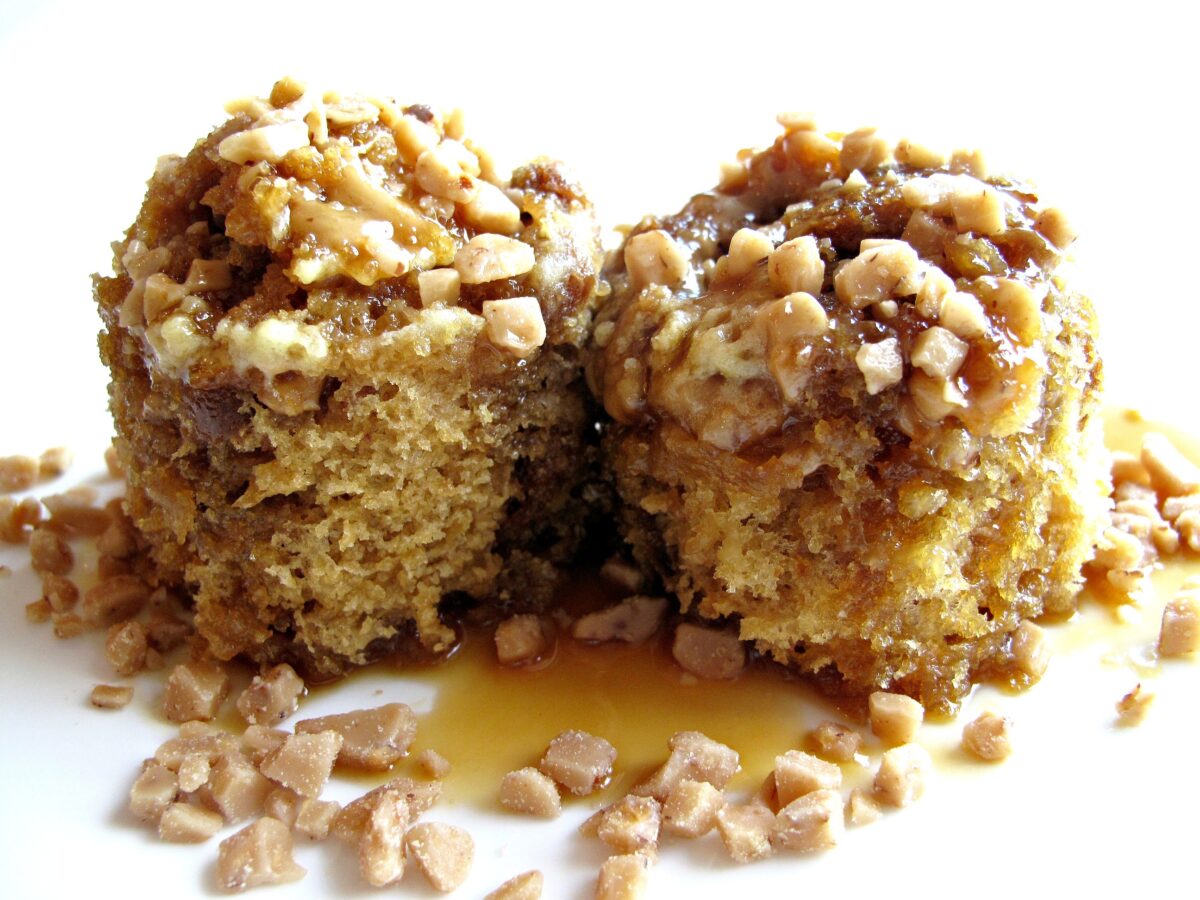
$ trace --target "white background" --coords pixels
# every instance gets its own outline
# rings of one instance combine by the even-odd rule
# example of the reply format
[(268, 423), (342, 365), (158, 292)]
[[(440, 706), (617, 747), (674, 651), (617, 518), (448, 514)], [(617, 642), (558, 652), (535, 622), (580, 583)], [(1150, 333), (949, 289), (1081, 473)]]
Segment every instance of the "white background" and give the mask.
[[(81, 475), (95, 471), (109, 434), (89, 276), (111, 265), (110, 245), (132, 221), (158, 154), (181, 153), (221, 119), (224, 100), (267, 90), (285, 72), (335, 90), (384, 92), (404, 101), (463, 106), (471, 133), (509, 162), (544, 153), (569, 160), (610, 226), (674, 207), (715, 181), (719, 160), (773, 139), (778, 109), (812, 110), (829, 131), (876, 124), (887, 134), (942, 147), (983, 146), (994, 168), (1029, 176), (1079, 227), (1078, 276), (1100, 308), (1111, 392), (1195, 431), (1197, 297), (1196, 56), (1193, 25), (1167, 4), (757, 4), (651, 4), (399, 3), (0, 3), (0, 386), (0, 455), (67, 443), (79, 453)], [(1119, 677), (1078, 673), (1103, 689), (1083, 695), (1061, 666), (1062, 683), (1021, 699), (1026, 739), (1014, 763), (934, 791), (921, 806), (860, 833), (827, 857), (737, 871), (702, 854), (666, 860), (653, 874), (654, 897), (709, 887), (938, 896), (1069, 890), (1100, 893), (1194, 885), (1196, 782), (1195, 670), (1177, 669), (1175, 706), (1164, 690), (1157, 714), (1140, 730), (1116, 733), (1108, 726)], [(116, 813), (131, 766), (165, 730), (133, 712), (105, 718), (82, 705), (90, 684), (106, 675), (94, 643), (78, 653), (23, 623), (21, 607), (35, 589), (24, 576), (0, 582), (0, 896), (66, 896), (109, 886), (133, 897), (210, 891), (206, 866), (214, 848), (159, 847)], [(463, 896), (480, 896), (525, 862), (563, 871), (546, 896), (583, 896), (596, 861), (566, 835), (486, 817), (475, 826), (481, 857)], [(354, 888), (316, 863), (308, 880), (272, 894), (292, 898)], [(400, 893), (422, 893), (409, 878)]]

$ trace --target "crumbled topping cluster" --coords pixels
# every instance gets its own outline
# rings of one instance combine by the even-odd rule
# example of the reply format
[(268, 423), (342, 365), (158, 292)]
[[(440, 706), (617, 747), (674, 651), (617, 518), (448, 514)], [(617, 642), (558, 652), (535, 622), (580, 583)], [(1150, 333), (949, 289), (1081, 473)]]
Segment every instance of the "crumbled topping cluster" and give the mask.
[(1099, 536), (1092, 568), (1101, 572), (1112, 589), (1122, 596), (1136, 599), (1149, 590), (1149, 576), (1159, 559), (1173, 556), (1183, 550), (1200, 553), (1200, 469), (1184, 456), (1164, 434), (1146, 434), (1139, 455), (1117, 452), (1112, 455), (1113, 505), (1108, 525)]
[(839, 141), (819, 133), (805, 116), (780, 116), (786, 132), (768, 152), (741, 154), (716, 193), (696, 197), (685, 213), (666, 221), (650, 220), (628, 237), (614, 281), (621, 310), (603, 317), (594, 339), (603, 352), (603, 396), (609, 413), (630, 425), (652, 411), (668, 414), (706, 442), (730, 451), (780, 432), (792, 416), (821, 393), (830, 373), (856, 371), (863, 392), (894, 404), (895, 427), (915, 439), (951, 420), (965, 425), (976, 438), (1022, 431), (1038, 413), (1045, 360), (1041, 345), (1058, 327), (1045, 305), (1050, 273), (1074, 235), (1058, 210), (1038, 208), (1030, 192), (987, 176), (979, 154), (956, 153), (949, 161), (907, 141), (892, 147), (870, 128), (852, 132)]
[[(143, 336), (159, 369), (176, 377), (214, 362), (265, 380), (259, 399), (281, 413), (292, 414), (317, 407), (321, 376), (333, 363), (339, 292), (377, 293), (386, 304), (398, 288), (412, 295), (414, 308), (457, 308), (464, 286), (486, 290), (468, 312), (486, 319), (485, 337), (500, 350), (524, 359), (547, 340), (543, 309), (524, 279), (539, 263), (532, 245), (522, 240), (521, 193), (497, 173), (491, 158), (465, 135), (460, 114), (443, 117), (426, 106), (398, 107), (389, 100), (315, 92), (284, 78), (266, 99), (245, 99), (228, 105), (233, 120), (216, 135), (208, 152), (222, 179), (200, 200), (222, 218), (221, 232), (211, 233), (208, 221), (195, 222), (175, 242), (194, 256), (180, 281), (177, 246), (146, 244), (153, 237), (137, 234), (128, 241), (119, 263), (132, 284), (120, 309), (119, 324)], [(248, 289), (308, 295), (307, 308), (289, 309), (272, 300), (265, 311), (237, 310)], [(158, 178), (175, 178), (186, 161), (170, 157), (161, 162)], [(271, 258), (264, 274), (254, 254), (264, 251)]]

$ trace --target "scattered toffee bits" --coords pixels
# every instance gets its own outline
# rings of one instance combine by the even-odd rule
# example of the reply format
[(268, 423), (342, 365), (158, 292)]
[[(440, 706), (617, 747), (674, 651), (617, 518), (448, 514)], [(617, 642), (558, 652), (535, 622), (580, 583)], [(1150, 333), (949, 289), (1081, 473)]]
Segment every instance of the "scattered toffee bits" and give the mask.
[(228, 120), (183, 156), (161, 159), (135, 223), (115, 252), (113, 277), (98, 279), (95, 293), (104, 323), (100, 351), (112, 374), (111, 403), (117, 434), (112, 469), (128, 473), (128, 514), (147, 543), (160, 583), (193, 587), (196, 627), (218, 659), (244, 654), (263, 664), (286, 662), (321, 676), (335, 675), (414, 638), (426, 651), (443, 652), (456, 638), (438, 608), (448, 594), (533, 609), (550, 599), (554, 567), (570, 561), (582, 538), (585, 507), (577, 501), (597, 459), (580, 358), (598, 293), (601, 250), (591, 203), (558, 163), (541, 158), (505, 175), (462, 126), (461, 117), (380, 98), (321, 93), (284, 78), (267, 97), (230, 103)]
[(942, 157), (906, 141), (894, 147), (869, 128), (838, 138), (819, 133), (805, 117), (784, 116), (784, 133), (766, 151), (741, 153), (716, 189), (697, 195), (676, 215), (647, 217), (633, 229), (605, 271), (614, 291), (598, 315), (589, 355), (589, 383), (606, 410), (605, 456), (624, 507), (622, 533), (645, 572), (659, 572), (686, 612), (737, 624), (737, 636), (777, 660), (856, 693), (882, 689), (915, 697), (932, 712), (953, 709), (973, 683), (1009, 661), (1010, 637), (1025, 619), (1073, 609), (1083, 566), (1106, 519), (1107, 472), (1099, 416), (1099, 374), (1093, 306), (1055, 273), (1072, 235), (1061, 214), (1046, 208), (1029, 185), (987, 175), (978, 153)]
[(1144, 438), (1140, 454), (1116, 452), (1111, 455), (1111, 471), (1113, 486), (1113, 507), (1098, 540), (1090, 569), (1101, 574), (1118, 599), (1136, 600), (1150, 592), (1149, 577), (1158, 560), (1186, 553), (1200, 552), (1200, 471), (1163, 434), (1149, 433)]

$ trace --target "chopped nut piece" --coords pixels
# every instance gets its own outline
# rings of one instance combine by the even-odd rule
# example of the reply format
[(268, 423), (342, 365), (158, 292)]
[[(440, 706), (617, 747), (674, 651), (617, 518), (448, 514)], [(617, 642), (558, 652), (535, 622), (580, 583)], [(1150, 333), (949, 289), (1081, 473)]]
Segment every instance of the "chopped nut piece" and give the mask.
[(536, 662), (545, 656), (551, 645), (551, 640), (546, 622), (540, 617), (534, 614), (521, 614), (509, 618), (499, 623), (494, 636), (498, 661), (501, 665), (510, 666), (522, 665)]
[(255, 676), (248, 687), (241, 693), (236, 702), (238, 711), (249, 724), (270, 725), (283, 721), (297, 710), (300, 697), (306, 692), (304, 682), (291, 666), (285, 663), (273, 667), (261, 675)]
[(508, 351), (521, 358), (527, 357), (545, 343), (546, 329), (538, 299), (534, 297), (514, 297), (496, 300), (485, 300), (482, 305), (482, 314), (486, 322), (488, 339), (494, 346)]
[(220, 755), (237, 750), (237, 739), (231, 734), (218, 730), (200, 730), (194, 726), (209, 727), (205, 722), (185, 722), (180, 727), (180, 736), (164, 742), (155, 752), (155, 760), (177, 772), (186, 757), (199, 753), (204, 753), (212, 764)]
[(1138, 535), (1114, 526), (1107, 526), (1103, 531), (1097, 541), (1094, 564), (1102, 569), (1122, 571), (1129, 571), (1141, 566), (1145, 556), (1146, 546)]
[(479, 181), (477, 185), (477, 192), (474, 198), (466, 204), (463, 211), (468, 222), (484, 231), (507, 235), (515, 234), (521, 227), (521, 211), (500, 188), (485, 181)]
[(302, 97), (306, 91), (305, 84), (290, 76), (285, 76), (274, 83), (269, 98), (271, 105), (278, 109), (289, 105)]
[(330, 730), (338, 732), (344, 739), (337, 760), (339, 765), (376, 771), (386, 770), (407, 753), (416, 733), (416, 719), (410, 707), (401, 703), (391, 703), (376, 708), (326, 716), (297, 722), (295, 728), (296, 734), (311, 734)]
[(328, 836), (334, 820), (341, 808), (337, 802), (316, 800), (305, 798), (299, 802), (294, 818), (293, 829), (297, 834), (314, 841), (323, 840)]
[(300, 120), (262, 126), (235, 133), (223, 139), (216, 150), (222, 159), (238, 164), (245, 164), (258, 161), (273, 163), (279, 162), (288, 152), (308, 146), (309, 142), (308, 125)]
[(852, 169), (847, 176), (843, 184), (843, 190), (850, 192), (861, 192), (869, 185), (864, 175), (857, 169)]
[(748, 272), (772, 253), (774, 246), (769, 237), (753, 229), (741, 228), (731, 238), (727, 260), (728, 273), (732, 277), (739, 277)]
[(288, 735), (285, 731), (256, 725), (252, 725), (246, 728), (242, 736), (242, 750), (253, 763), (259, 764), (272, 752), (279, 748)]
[(229, 264), (222, 260), (209, 260), (196, 258), (191, 261), (185, 280), (184, 287), (189, 293), (200, 291), (218, 291), (228, 289), (232, 284), (232, 274)]
[(39, 464), (37, 460), (28, 456), (10, 456), (0, 458), (0, 493), (11, 493), (28, 489), (36, 482), (39, 471)]
[(1200, 469), (1183, 455), (1166, 436), (1156, 433), (1148, 433), (1143, 439), (1141, 458), (1142, 462), (1150, 474), (1154, 487), (1168, 497), (1182, 496), (1200, 491)]
[(952, 173), (970, 175), (977, 179), (986, 177), (987, 169), (986, 163), (983, 153), (979, 149), (969, 150), (960, 148), (953, 151), (950, 158), (949, 167)]
[(597, 827), (597, 837), (620, 853), (631, 853), (637, 851), (654, 852), (657, 848), (658, 837), (661, 824), (661, 806), (653, 797), (630, 795), (626, 796), (606, 809), (602, 811)]
[(124, 517), (113, 517), (112, 522), (97, 540), (97, 550), (102, 554), (119, 559), (129, 559), (137, 553), (137, 536), (131, 522)]
[(877, 132), (873, 126), (856, 130), (845, 135), (842, 141), (840, 161), (842, 171), (847, 173), (853, 170), (867, 170), (877, 168), (889, 162), (892, 156), (890, 146)]
[[(55, 637), (61, 639), (68, 639), (80, 636), (86, 630), (83, 620), (73, 613), (65, 612), (53, 612), (50, 616)], [(27, 617), (31, 608), (27, 606)], [(47, 602), (45, 608), (50, 609)], [(37, 601), (41, 603), (46, 601)]]
[(437, 306), (455, 306), (459, 300), (461, 285), (461, 278), (457, 270), (452, 268), (439, 268), (418, 273), (418, 288), (422, 306), (426, 308)]
[(7, 497), (0, 496), (0, 541), (13, 544), (25, 542), (27, 535), (27, 529), (41, 522), (43, 517), (41, 503), (33, 497), (22, 498), (19, 502)]
[(434, 889), (443, 892), (453, 891), (466, 880), (473, 859), (474, 843), (469, 833), (460, 827), (439, 823), (424, 823), (409, 828), (404, 841), (408, 858), (415, 863)]
[(443, 140), (442, 142), (422, 152), (416, 161), (415, 178), (422, 189), (436, 196), (462, 203), (468, 203), (475, 199), (478, 192), (478, 183), (476, 179), (480, 171), (478, 157), (456, 140)]
[(292, 790), (285, 788), (273, 788), (264, 799), (262, 808), (265, 813), (285, 824), (291, 829), (294, 825), (295, 821), (302, 798)]
[(655, 797), (661, 802), (665, 801), (673, 790), (685, 779), (707, 782), (718, 789), (723, 789), (739, 768), (739, 754), (731, 748), (695, 731), (677, 732), (667, 742), (671, 753), (666, 762), (646, 781), (635, 787), (634, 792)]
[(47, 496), (41, 500), (49, 512), (51, 524), (65, 528), (70, 532), (88, 536), (99, 536), (111, 525), (111, 515), (109, 510), (95, 506), (95, 491), (87, 487), (77, 487), (60, 494)]
[(103, 709), (122, 709), (131, 702), (134, 691), (133, 686), (119, 686), (103, 684), (98, 684), (91, 690), (90, 701), (93, 706)]
[(844, 815), (842, 799), (839, 791), (830, 787), (804, 794), (783, 807), (776, 816), (770, 839), (773, 845), (799, 852), (812, 852), (831, 848), (837, 844), (844, 832)]
[(61, 537), (53, 532), (42, 528), (35, 528), (30, 537), (30, 549), (31, 565), (35, 572), (63, 575), (70, 571), (74, 561), (74, 556), (71, 549)]
[(1149, 486), (1151, 482), (1149, 473), (1142, 464), (1139, 456), (1123, 451), (1111, 451), (1111, 470), (1114, 486), (1120, 486), (1127, 481), (1142, 486)]
[(48, 602), (53, 610), (57, 612), (64, 612), (73, 608), (79, 600), (80, 593), (78, 587), (69, 579), (58, 575), (48, 574), (42, 576), (42, 586), (43, 596)]
[(358, 842), (372, 811), (386, 798), (394, 796), (402, 800), (409, 812), (410, 820), (414, 820), (433, 805), (442, 792), (441, 782), (417, 782), (405, 777), (398, 777), (349, 803), (336, 815), (331, 829), (340, 839), (353, 842)]
[(781, 806), (786, 806), (799, 797), (815, 791), (840, 788), (842, 781), (842, 771), (838, 766), (798, 750), (791, 750), (775, 758), (774, 777), (778, 801)]
[(542, 873), (538, 870), (532, 870), (513, 877), (485, 896), (484, 900), (540, 900), (545, 882)]
[(145, 822), (158, 822), (165, 810), (175, 799), (179, 792), (177, 775), (164, 765), (148, 760), (131, 788), (129, 794), (129, 809), (134, 816)]
[(933, 326), (920, 333), (912, 345), (911, 363), (932, 377), (950, 378), (956, 375), (967, 355), (969, 345), (957, 337), (949, 330), (940, 326)]
[(451, 771), (451, 764), (447, 759), (435, 750), (427, 749), (417, 755), (415, 760), (417, 764), (425, 774), (434, 779), (444, 779)]
[(869, 718), (872, 732), (887, 744), (901, 744), (911, 742), (923, 720), (924, 709), (920, 703), (913, 698), (900, 694), (877, 691), (869, 695)]
[(373, 886), (380, 887), (395, 883), (402, 877), (405, 870), (404, 835), (409, 823), (411, 814), (400, 793), (388, 793), (383, 795), (366, 816), (359, 843), (359, 863), (360, 871), (366, 881)]
[(664, 230), (652, 230), (635, 235), (627, 241), (624, 251), (624, 263), (635, 285), (661, 284), (669, 287), (677, 285), (683, 281), (690, 268), (690, 254)]
[(163, 812), (159, 822), (158, 832), (161, 839), (171, 842), (182, 843), (198, 843), (206, 841), (216, 834), (224, 824), (220, 815), (204, 808), (183, 802), (172, 802)]
[(395, 135), (397, 146), (411, 162), (415, 163), (422, 153), (436, 146), (441, 138), (436, 128), (409, 113), (398, 117), (388, 116), (385, 120)]
[(686, 671), (701, 678), (712, 680), (723, 680), (736, 678), (745, 669), (746, 657), (745, 647), (734, 630), (712, 628), (685, 622), (677, 626), (672, 644), (672, 654), (677, 663)]
[(209, 795), (226, 822), (236, 822), (249, 818), (262, 810), (268, 796), (274, 788), (272, 782), (262, 775), (246, 756), (236, 750), (221, 753), (213, 764), (208, 781)]
[(683, 779), (671, 791), (662, 808), (662, 827), (666, 832), (689, 838), (700, 837), (715, 828), (719, 811), (725, 807), (726, 799), (722, 792), (707, 782)]
[(796, 371), (796, 350), (795, 339), (817, 336), (826, 332), (830, 326), (828, 316), (818, 300), (810, 294), (797, 291), (760, 308), (759, 315), (766, 325), (768, 333), (768, 365), (774, 378), (786, 391), (792, 373)]
[(463, 284), (478, 284), (517, 277), (530, 271), (535, 265), (534, 249), (521, 241), (499, 235), (484, 233), (476, 236), (458, 250), (454, 260), (454, 267), (458, 272)]
[(31, 623), (36, 624), (40, 624), (49, 621), (54, 613), (50, 603), (44, 598), (40, 598), (39, 600), (26, 604), (25, 609), (26, 620)]
[(985, 712), (964, 727), (962, 735), (962, 747), (981, 760), (990, 761), (1000, 761), (1007, 758), (1011, 753), (1010, 724), (1008, 719), (991, 712)]
[(973, 294), (955, 291), (945, 297), (941, 304), (940, 313), (941, 324), (964, 341), (980, 337), (986, 333), (988, 320), (979, 301)]
[(1195, 493), (1180, 497), (1169, 497), (1163, 502), (1162, 512), (1176, 530), (1182, 543), (1186, 544), (1193, 551), (1200, 552), (1200, 493)]
[(211, 767), (207, 755), (202, 753), (186, 755), (178, 768), (180, 790), (189, 793), (197, 791), (208, 783)]
[(163, 712), (167, 719), (172, 722), (207, 721), (215, 718), (223, 701), (230, 691), (229, 677), (221, 666), (205, 661), (195, 661), (176, 665), (168, 677), (163, 698)]
[(132, 618), (143, 608), (150, 596), (150, 590), (140, 579), (132, 575), (117, 575), (103, 580), (84, 592), (81, 607), (82, 618), (92, 627), (107, 627), (117, 622)]
[(161, 653), (166, 653), (181, 645), (193, 632), (192, 626), (188, 623), (168, 614), (156, 611), (152, 613), (146, 628), (148, 642), (153, 649)]
[(642, 896), (647, 884), (650, 860), (642, 854), (634, 853), (609, 857), (601, 866), (595, 892), (595, 900), (636, 900)]
[(109, 446), (104, 453), (105, 464), (110, 477), (117, 479), (123, 479), (125, 476), (125, 471), (119, 457), (119, 454), (114, 446)]
[(776, 121), (786, 132), (801, 131), (812, 131), (816, 129), (816, 124), (812, 114), (793, 111), (785, 111), (776, 114)]
[(717, 815), (717, 827), (726, 850), (733, 860), (740, 863), (746, 863), (770, 856), (774, 849), (770, 839), (776, 820), (776, 814), (762, 802), (752, 802), (747, 804), (725, 806)]
[(1078, 236), (1077, 231), (1072, 227), (1064, 213), (1056, 208), (1049, 208), (1039, 213), (1033, 227), (1056, 247), (1060, 249), (1066, 249)]
[(130, 676), (142, 670), (145, 666), (148, 647), (146, 628), (136, 619), (115, 624), (109, 629), (105, 646), (105, 657), (118, 675)]
[(984, 235), (993, 235), (1003, 232), (1006, 228), (1004, 204), (999, 192), (991, 186), (981, 183), (970, 189), (961, 183), (950, 195), (951, 210), (957, 227), (960, 232), (971, 232)]
[(578, 640), (592, 642), (617, 641), (633, 644), (641, 643), (655, 634), (661, 626), (667, 611), (667, 600), (663, 598), (635, 595), (607, 608), (580, 617), (572, 626), (572, 636)]
[(293, 838), (287, 827), (276, 820), (268, 817), (259, 819), (220, 843), (218, 852), (217, 877), (219, 887), (229, 891), (240, 891), (259, 886), (292, 882), (302, 877), (306, 871), (293, 859)]
[(67, 447), (55, 447), (47, 450), (41, 454), (38, 463), (38, 473), (40, 478), (49, 479), (62, 475), (69, 469), (73, 461), (73, 454)]
[(945, 155), (906, 139), (901, 139), (894, 148), (894, 155), (897, 162), (919, 168), (937, 169), (945, 164)]
[(1049, 663), (1051, 650), (1044, 630), (1031, 622), (1023, 620), (1013, 634), (1010, 643), (1011, 657), (1019, 675), (1030, 683), (1034, 683), (1042, 677)]
[(608, 782), (617, 753), (615, 749), (607, 740), (579, 730), (570, 730), (560, 734), (551, 741), (539, 765), (539, 769), (575, 796), (587, 796)]
[(1142, 683), (1138, 683), (1132, 690), (1127, 693), (1117, 702), (1116, 706), (1119, 723), (1124, 726), (1131, 726), (1139, 724), (1144, 718), (1155, 696), (1152, 692), (1143, 689)]
[(499, 798), (502, 807), (512, 812), (526, 814), (548, 818), (554, 818), (561, 814), (561, 801), (556, 785), (550, 777), (532, 766), (506, 773), (501, 782)]
[(839, 762), (851, 762), (860, 749), (862, 738), (857, 731), (833, 721), (825, 721), (818, 725), (809, 735), (809, 740), (812, 747), (820, 756)]
[(263, 775), (305, 797), (317, 798), (327, 782), (344, 740), (343, 735), (337, 731), (326, 730), (314, 733), (299, 733), (285, 738), (282, 746), (267, 756), (259, 768)]
[(874, 799), (865, 791), (861, 789), (854, 789), (850, 795), (847, 807), (847, 818), (849, 825), (860, 826), (872, 823), (880, 818), (882, 811)]
[(903, 378), (903, 362), (899, 342), (896, 338), (888, 338), (877, 343), (861, 345), (855, 356), (856, 365), (865, 378), (868, 394), (875, 395), (892, 386), (900, 383)]
[(896, 747), (884, 752), (880, 766), (876, 773), (873, 784), (875, 797), (882, 802), (895, 807), (903, 807), (920, 798), (924, 791), (925, 783), (932, 764), (928, 752), (920, 745), (909, 743)]
[(768, 264), (768, 277), (773, 290), (781, 296), (802, 293), (813, 295), (820, 295), (824, 280), (825, 265), (820, 255), (816, 239), (809, 234), (782, 243), (770, 253)]
[(1178, 657), (1196, 653), (1200, 648), (1200, 591), (1193, 588), (1181, 590), (1164, 607), (1158, 644), (1158, 652), (1161, 657)]
[(641, 571), (635, 566), (617, 556), (609, 558), (601, 567), (599, 573), (601, 578), (634, 594), (645, 586), (645, 579)]
[(839, 300), (852, 308), (861, 309), (879, 301), (915, 294), (920, 284), (918, 277), (922, 269), (918, 255), (912, 246), (901, 240), (882, 240), (861, 250), (860, 254), (840, 267), (834, 277), (835, 292)]

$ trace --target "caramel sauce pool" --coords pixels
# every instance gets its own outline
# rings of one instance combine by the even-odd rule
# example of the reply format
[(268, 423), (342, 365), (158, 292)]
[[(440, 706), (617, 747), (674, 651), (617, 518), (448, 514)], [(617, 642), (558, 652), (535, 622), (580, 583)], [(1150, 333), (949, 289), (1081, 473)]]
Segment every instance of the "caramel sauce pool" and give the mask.
[[(681, 671), (671, 659), (668, 639), (660, 637), (638, 646), (580, 644), (559, 630), (552, 657), (531, 668), (505, 668), (496, 663), (490, 628), (471, 628), (452, 657), (434, 665), (390, 669), (386, 661), (314, 692), (321, 694), (368, 677), (376, 681), (386, 669), (388, 679), (376, 693), (378, 702), (410, 702), (407, 695), (418, 687), (433, 693), (432, 708), (422, 711), (418, 703), (419, 725), (410, 756), (389, 773), (364, 779), (373, 783), (398, 774), (422, 777), (411, 759), (422, 750), (435, 749), (454, 767), (444, 783), (446, 799), (496, 809), (498, 785), (506, 771), (537, 764), (549, 740), (566, 729), (581, 729), (610, 740), (618, 751), (613, 780), (591, 803), (616, 799), (666, 759), (668, 738), (677, 731), (697, 730), (732, 747), (740, 753), (742, 768), (730, 787), (753, 792), (773, 768), (776, 755), (803, 746), (806, 733), (826, 718), (853, 725), (865, 734), (864, 753), (873, 754), (880, 750), (855, 707), (842, 708), (784, 669), (758, 661), (732, 682), (703, 682)], [(1115, 603), (1093, 584), (1083, 589), (1078, 612), (1067, 621), (1048, 625), (1057, 653), (1099, 652), (1101, 664), (1128, 666), (1137, 676), (1154, 679), (1153, 649), (1162, 605), (1187, 575), (1200, 574), (1200, 563), (1193, 554), (1169, 560), (1153, 577), (1154, 596), (1139, 612)], [(1110, 448), (1138, 452), (1143, 434), (1152, 430), (1166, 433), (1191, 459), (1200, 460), (1200, 442), (1162, 424), (1147, 422), (1134, 412), (1116, 409), (1105, 413), (1106, 442)], [(558, 599), (568, 608), (595, 607), (607, 599), (597, 575), (578, 577)], [(957, 745), (958, 723), (943, 726), (955, 739), (928, 745), (940, 767), (955, 768), (964, 761)], [(869, 776), (869, 757), (844, 765), (847, 787), (863, 783)]]

